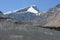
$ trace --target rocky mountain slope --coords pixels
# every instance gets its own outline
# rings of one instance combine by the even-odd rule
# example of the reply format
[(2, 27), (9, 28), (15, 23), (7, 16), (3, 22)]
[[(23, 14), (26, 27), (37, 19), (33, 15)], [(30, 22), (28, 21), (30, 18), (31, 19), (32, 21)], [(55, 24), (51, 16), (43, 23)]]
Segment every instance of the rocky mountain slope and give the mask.
[(47, 19), (48, 23), (44, 26), (58, 26), (59, 28), (60, 24), (60, 4), (59, 4), (54, 7), (48, 10), (50, 11), (47, 12), (50, 16), (49, 15)]

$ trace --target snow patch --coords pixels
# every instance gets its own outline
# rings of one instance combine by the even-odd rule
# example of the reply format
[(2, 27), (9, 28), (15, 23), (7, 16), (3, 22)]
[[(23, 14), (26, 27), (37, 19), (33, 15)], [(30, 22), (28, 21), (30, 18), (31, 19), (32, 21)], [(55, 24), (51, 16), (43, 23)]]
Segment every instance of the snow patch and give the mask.
[(3, 13), (5, 14), (8, 14), (13, 12), (11, 11), (7, 12)]
[(38, 11), (36, 11), (32, 6), (26, 11), (34, 13), (38, 13)]

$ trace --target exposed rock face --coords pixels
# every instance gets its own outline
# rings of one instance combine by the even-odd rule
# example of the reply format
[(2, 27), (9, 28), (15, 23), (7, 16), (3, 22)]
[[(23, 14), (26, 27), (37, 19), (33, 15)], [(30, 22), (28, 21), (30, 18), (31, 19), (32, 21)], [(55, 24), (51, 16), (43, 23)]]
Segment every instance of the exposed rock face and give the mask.
[(58, 3), (58, 5), (53, 8), (51, 8), (47, 13), (51, 16), (48, 16), (47, 21), (49, 22), (44, 26), (60, 26), (60, 5)]

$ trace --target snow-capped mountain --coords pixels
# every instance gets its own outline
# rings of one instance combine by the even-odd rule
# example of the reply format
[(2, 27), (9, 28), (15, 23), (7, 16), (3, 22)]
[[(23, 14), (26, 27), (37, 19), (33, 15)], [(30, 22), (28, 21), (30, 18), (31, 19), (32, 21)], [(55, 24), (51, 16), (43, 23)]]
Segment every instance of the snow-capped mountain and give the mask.
[(29, 7), (27, 11), (30, 12), (37, 14), (35, 15), (40, 15), (39, 10), (37, 10), (36, 6), (31, 6), (30, 9)]
[(12, 11), (10, 11), (3, 14), (8, 14), (16, 12), (30, 12), (35, 14), (36, 15), (40, 15), (41, 14), (39, 10), (38, 11), (37, 6), (33, 5), (32, 6), (24, 7), (26, 8), (19, 9)]
[[(47, 26), (52, 26), (53, 23), (53, 26), (59, 25), (60, 27), (59, 22), (60, 24), (59, 20), (60, 22), (60, 4), (59, 4), (54, 7), (49, 9), (47, 12), (43, 13), (38, 10), (37, 6), (34, 5), (20, 9), (8, 12), (7, 13), (9, 14), (5, 14), (11, 18), (15, 19), (26, 22), (31, 22), (44, 26), (42, 25)], [(55, 24), (54, 25), (54, 23), (55, 23)], [(57, 24), (56, 25), (56, 23), (57, 23)]]
[(7, 14), (9, 17), (19, 20), (25, 21), (29, 22), (27, 21), (35, 21), (35, 22), (40, 19), (40, 16), (41, 12), (39, 12), (38, 8), (37, 10), (37, 6), (33, 5), (22, 9), (15, 10)]

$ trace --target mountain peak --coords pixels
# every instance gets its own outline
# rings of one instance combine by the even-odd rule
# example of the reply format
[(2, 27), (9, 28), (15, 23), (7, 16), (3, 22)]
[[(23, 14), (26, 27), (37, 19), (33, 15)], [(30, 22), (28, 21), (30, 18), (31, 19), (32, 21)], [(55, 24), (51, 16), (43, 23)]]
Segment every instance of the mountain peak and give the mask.
[(27, 11), (30, 12), (34, 13), (38, 13), (37, 9), (36, 11), (34, 7), (36, 6), (31, 6), (30, 9), (29, 7)]
[(40, 13), (36, 5), (32, 5), (21, 9), (19, 9), (12, 11), (7, 12), (4, 14), (10, 13), (8, 14), (18, 12), (20, 13), (25, 12), (30, 12), (35, 14), (36, 15), (40, 15)]
[[(36, 5), (30, 5), (32, 6), (25, 7), (21, 9), (17, 10), (17, 12), (27, 12), (25, 11), (31, 12), (33, 10), (36, 11), (38, 11), (39, 13), (39, 11)], [(32, 10), (31, 10), (31, 9), (32, 9)]]
[(58, 8), (60, 8), (60, 4), (59, 4), (55, 6)]
[(3, 14), (2, 10), (1, 12), (0, 10), (0, 14)]
[(37, 15), (40, 15), (41, 14), (38, 9), (36, 5), (31, 5), (33, 6), (29, 6), (29, 9), (28, 7), (27, 12), (31, 12)]
[(39, 12), (39, 11), (36, 5), (32, 5), (28, 7), (35, 9), (33, 10), (35, 10)]

